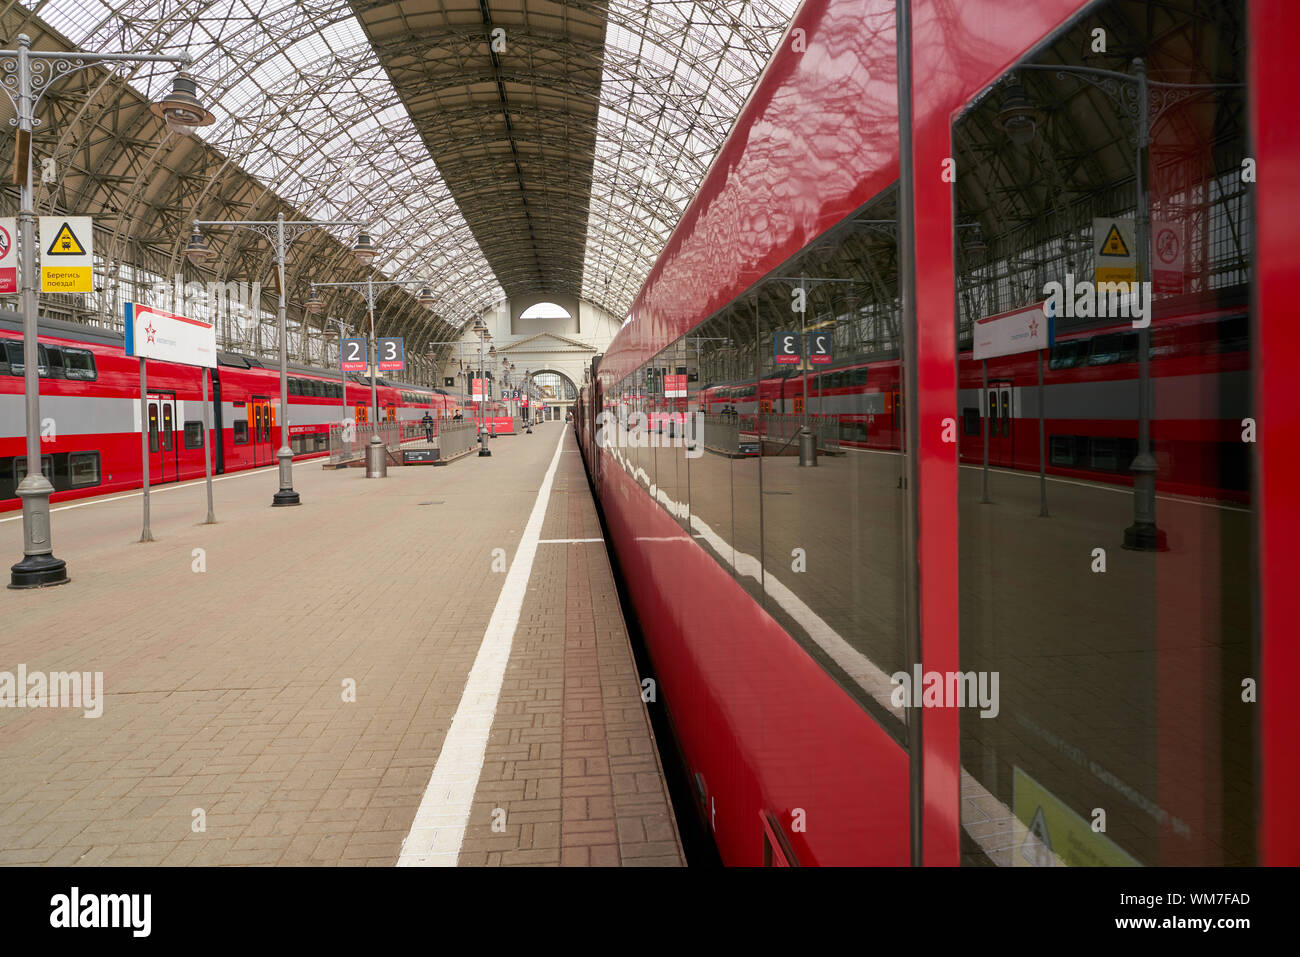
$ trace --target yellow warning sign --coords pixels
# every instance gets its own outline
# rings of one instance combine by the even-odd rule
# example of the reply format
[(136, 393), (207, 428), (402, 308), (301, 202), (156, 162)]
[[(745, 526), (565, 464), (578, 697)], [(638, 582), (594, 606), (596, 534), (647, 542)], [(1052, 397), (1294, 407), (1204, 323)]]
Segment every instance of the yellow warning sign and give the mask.
[(1130, 257), (1131, 253), (1118, 228), (1117, 224), (1112, 223), (1102, 243), (1099, 255), (1121, 257), (1126, 258)]
[(72, 230), (69, 223), (65, 221), (59, 229), (57, 234), (45, 254), (53, 256), (86, 256), (86, 251)]
[(85, 293), (93, 291), (93, 223), (91, 217), (39, 217), (40, 248), (42, 252), (41, 273), (41, 291), (55, 293)]
[(1012, 866), (1140, 866), (1139, 862), (1103, 833), (1094, 830), (1092, 826), (1065, 803), (1017, 766), (1013, 766), (1013, 838), (1015, 842)]

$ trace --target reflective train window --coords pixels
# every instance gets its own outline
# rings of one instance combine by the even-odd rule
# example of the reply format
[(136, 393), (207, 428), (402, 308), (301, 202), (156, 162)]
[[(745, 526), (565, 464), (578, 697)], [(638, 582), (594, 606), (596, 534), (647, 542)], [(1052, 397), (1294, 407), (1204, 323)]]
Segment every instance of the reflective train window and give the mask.
[[(1256, 624), (1252, 618), (1252, 211), (1242, 165), (1248, 155), (1244, 3), (1220, 2), (1111, 0), (1096, 4), (969, 104), (954, 122), (958, 409), (979, 410), (979, 421), (958, 436), (961, 669), (998, 689), (996, 717), (968, 707), (961, 712), (963, 860), (971, 865), (1213, 865), (1254, 863), (1256, 708), (1243, 682), (1253, 675)], [(1110, 52), (1094, 52), (1097, 30), (1105, 31)]]

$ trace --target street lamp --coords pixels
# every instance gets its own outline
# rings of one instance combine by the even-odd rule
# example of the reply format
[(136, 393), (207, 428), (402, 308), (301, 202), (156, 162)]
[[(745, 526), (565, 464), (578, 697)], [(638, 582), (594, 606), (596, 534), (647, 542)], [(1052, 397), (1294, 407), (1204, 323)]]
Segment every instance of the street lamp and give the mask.
[[(382, 444), (377, 426), (379, 422), (377, 402), (377, 374), (378, 352), (375, 331), (375, 287), (403, 287), (415, 285), (417, 281), (383, 280), (375, 281), (371, 276), (363, 281), (351, 282), (311, 283), (311, 296), (316, 297), (317, 288), (348, 288), (365, 289), (370, 331), (371, 374), (370, 379), (372, 427), (370, 446)], [(374, 258), (375, 251), (367, 234), (361, 233), (353, 249), (354, 255), (364, 264)], [(421, 284), (418, 300), (421, 305), (431, 306), (435, 300), (428, 285)]]
[(485, 432), (486, 380), (485, 370), (484, 351), (487, 340), (490, 336), (487, 326), (481, 318), (476, 320), (473, 330), (479, 334), (480, 340), (480, 359), (478, 372), (481, 390), (479, 402), (477, 403), (479, 415), (478, 431), (480, 448), (478, 453), (479, 457), (486, 457), (492, 454), (487, 445), (487, 438)]
[[(1167, 109), (1208, 90), (1243, 87), (1238, 83), (1206, 84), (1182, 84), (1148, 80), (1144, 59), (1134, 58), (1131, 73), (1088, 67), (1041, 64), (1020, 64), (1016, 70), (1054, 71), (1059, 80), (1071, 75), (1092, 85), (1115, 102), (1134, 124), (1137, 277), (1140, 282), (1151, 282), (1149, 201), (1144, 168), (1151, 127)], [(1138, 356), (1139, 367), (1138, 412), (1139, 425), (1138, 452), (1130, 468), (1134, 474), (1134, 523), (1125, 529), (1123, 547), (1133, 550), (1160, 551), (1167, 550), (1166, 534), (1156, 526), (1155, 503), (1156, 461), (1151, 451), (1150, 424), (1152, 403), (1149, 364), (1150, 321), (1139, 329)], [(1007, 96), (994, 124), (1018, 144), (1031, 142), (1042, 117), (1032, 106), (1019, 83), (1008, 84)]]
[[(184, 69), (190, 62), (188, 55), (102, 54), (74, 51), (32, 51), (29, 35), (19, 34), (16, 50), (0, 50), (0, 86), (11, 101), (15, 115), (9, 123), (17, 128), (14, 165), (20, 181), (19, 239), (20, 245), (20, 310), (23, 316), (26, 455), (26, 473), (15, 492), (22, 501), (24, 558), (11, 567), (11, 588), (28, 588), (67, 583), (66, 562), (53, 556), (50, 528), (49, 496), (54, 489), (43, 473), (40, 440), (38, 329), (38, 306), (36, 290), (35, 215), (32, 170), (32, 130), (42, 122), (35, 115), (37, 105), (55, 80), (102, 63), (151, 62), (177, 63)], [(151, 107), (171, 131), (184, 134), (214, 122), (215, 117), (200, 104), (194, 81), (183, 73), (174, 80), (172, 93)]]
[[(286, 249), (299, 235), (312, 229), (343, 226), (361, 228), (363, 224), (352, 221), (286, 221), (282, 212), (273, 221), (194, 221), (192, 233), (185, 250), (186, 257), (195, 265), (202, 265), (212, 254), (201, 233), (201, 227), (243, 229), (260, 235), (275, 246), (279, 295), (278, 308), (280, 391), (281, 446), (277, 453), (280, 489), (273, 497), (272, 505), (278, 507), (300, 505), (300, 496), (292, 487), (292, 452), (289, 445), (286, 309)], [(367, 262), (375, 255), (367, 233), (361, 231), (353, 251), (358, 261)]]

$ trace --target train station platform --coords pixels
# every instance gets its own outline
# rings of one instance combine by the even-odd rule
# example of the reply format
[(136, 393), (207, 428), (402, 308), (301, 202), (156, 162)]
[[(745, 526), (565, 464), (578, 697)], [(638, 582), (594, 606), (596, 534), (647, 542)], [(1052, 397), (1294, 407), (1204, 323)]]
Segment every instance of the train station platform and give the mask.
[[(301, 507), (273, 510), (274, 468), (222, 476), (214, 484), (217, 525), (205, 525), (204, 483), (160, 487), (152, 494), (153, 543), (139, 544), (140, 493), (54, 506), (55, 553), (68, 561), (72, 582), (58, 588), (7, 593), (0, 671), (33, 673), (102, 672), (101, 715), (70, 707), (0, 707), (0, 863), (144, 865), (681, 865), (685, 862), (591, 495), (571, 430), (552, 422), (492, 443), (494, 454), (441, 469), (391, 468), (386, 479), (365, 479), (359, 470), (325, 470), (318, 459), (294, 463)], [(0, 546), (21, 555), (21, 522), (16, 512), (0, 518)]]

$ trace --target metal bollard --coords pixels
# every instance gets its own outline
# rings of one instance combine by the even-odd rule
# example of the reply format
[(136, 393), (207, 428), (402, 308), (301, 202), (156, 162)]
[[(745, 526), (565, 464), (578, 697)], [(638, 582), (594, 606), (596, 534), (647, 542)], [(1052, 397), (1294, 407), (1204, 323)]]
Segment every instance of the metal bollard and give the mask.
[(799, 467), (816, 467), (817, 461), (816, 436), (812, 431), (803, 427), (798, 434), (799, 448)]
[(381, 442), (369, 444), (366, 449), (366, 478), (386, 478), (387, 470), (387, 447)]

